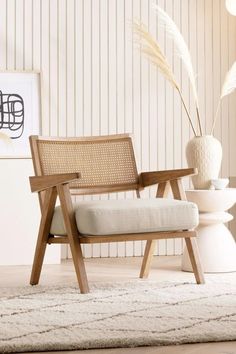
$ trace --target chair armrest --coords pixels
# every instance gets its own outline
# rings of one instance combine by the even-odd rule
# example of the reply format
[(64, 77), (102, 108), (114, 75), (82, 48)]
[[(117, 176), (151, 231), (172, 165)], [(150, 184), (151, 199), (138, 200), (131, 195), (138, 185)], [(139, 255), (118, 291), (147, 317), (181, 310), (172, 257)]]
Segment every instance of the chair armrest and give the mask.
[(187, 168), (189, 169), (184, 169), (168, 170), (162, 171), (142, 172), (140, 175), (140, 184), (143, 188), (144, 187), (160, 183), (167, 182), (173, 180), (179, 179), (186, 176), (191, 176), (197, 174), (197, 169), (193, 168)]
[(63, 184), (67, 184), (81, 177), (79, 173), (68, 173), (66, 174), (57, 174), (51, 175), (37, 176), (29, 177), (30, 184), (31, 188), (31, 192), (38, 192)]

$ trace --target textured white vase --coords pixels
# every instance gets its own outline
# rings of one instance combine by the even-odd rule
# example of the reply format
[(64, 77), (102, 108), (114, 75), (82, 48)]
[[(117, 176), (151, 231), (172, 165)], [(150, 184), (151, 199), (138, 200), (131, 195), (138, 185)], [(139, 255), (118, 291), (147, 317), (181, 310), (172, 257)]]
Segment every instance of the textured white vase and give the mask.
[(198, 169), (198, 175), (192, 177), (193, 184), (195, 189), (209, 189), (211, 184), (211, 179), (217, 179), (220, 171), (222, 158), (222, 148), (221, 144), (217, 139), (210, 135), (203, 136), (199, 136), (195, 137), (188, 142), (186, 149), (186, 154), (187, 162), (189, 167), (194, 167)]

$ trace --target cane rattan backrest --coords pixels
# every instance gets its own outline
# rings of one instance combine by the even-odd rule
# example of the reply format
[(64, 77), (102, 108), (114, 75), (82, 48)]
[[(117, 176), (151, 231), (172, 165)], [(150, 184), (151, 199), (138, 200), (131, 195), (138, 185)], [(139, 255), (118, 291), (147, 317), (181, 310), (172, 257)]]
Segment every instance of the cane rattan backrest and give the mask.
[(63, 173), (80, 172), (81, 178), (77, 181), (70, 184), (70, 188), (79, 190), (78, 194), (87, 194), (86, 191), (90, 193), (103, 192), (121, 190), (130, 190), (138, 188), (138, 176), (131, 137), (128, 135), (110, 135), (112, 136), (79, 138), (47, 138), (34, 136), (30, 137), (32, 156), (36, 175), (49, 175)]

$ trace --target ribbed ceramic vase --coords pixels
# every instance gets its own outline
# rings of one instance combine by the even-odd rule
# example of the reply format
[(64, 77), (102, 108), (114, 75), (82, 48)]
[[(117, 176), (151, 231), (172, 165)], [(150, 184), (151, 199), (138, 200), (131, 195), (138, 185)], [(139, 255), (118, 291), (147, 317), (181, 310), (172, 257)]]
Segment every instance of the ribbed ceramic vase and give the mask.
[(186, 149), (186, 154), (187, 162), (189, 167), (194, 167), (198, 169), (198, 175), (192, 177), (192, 181), (195, 189), (209, 189), (211, 184), (211, 179), (217, 179), (220, 171), (222, 158), (222, 148), (221, 144), (217, 139), (210, 135), (203, 136), (199, 136), (195, 137), (188, 142)]

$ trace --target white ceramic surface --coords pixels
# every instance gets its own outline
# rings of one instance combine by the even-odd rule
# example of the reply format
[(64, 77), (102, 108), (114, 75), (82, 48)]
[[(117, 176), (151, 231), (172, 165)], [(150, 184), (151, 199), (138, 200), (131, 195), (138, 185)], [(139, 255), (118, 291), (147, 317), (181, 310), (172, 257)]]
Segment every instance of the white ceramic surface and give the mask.
[(213, 224), (226, 223), (232, 220), (233, 220), (233, 216), (230, 214), (226, 212), (215, 212), (213, 213), (200, 213), (199, 218), (199, 223), (202, 225), (208, 225)]
[(236, 188), (227, 188), (223, 190), (187, 190), (186, 192), (187, 200), (193, 202), (197, 204), (200, 212), (216, 212), (225, 211), (229, 209), (235, 204), (236, 200)]
[(219, 179), (215, 179), (211, 180), (211, 184), (215, 187), (216, 190), (221, 190), (226, 188), (229, 183), (229, 179), (227, 178), (221, 178)]
[[(236, 188), (229, 188), (224, 190), (192, 190), (186, 191), (187, 198), (188, 200), (197, 204), (200, 212), (199, 217), (199, 225), (197, 228), (197, 242), (204, 272), (208, 273), (225, 272), (229, 272), (236, 271), (236, 244), (234, 239), (228, 228), (223, 224), (232, 220), (233, 216), (226, 211), (236, 203)], [(187, 252), (185, 248), (182, 260), (182, 269), (185, 271), (192, 271), (192, 269)]]
[(222, 158), (222, 150), (221, 143), (211, 135), (206, 135), (204, 136), (199, 136), (195, 137), (188, 142), (186, 149), (186, 156), (189, 167), (193, 167), (198, 169), (198, 174), (192, 177), (193, 184), (195, 189), (209, 189), (211, 185), (211, 179), (217, 179), (219, 174)]

